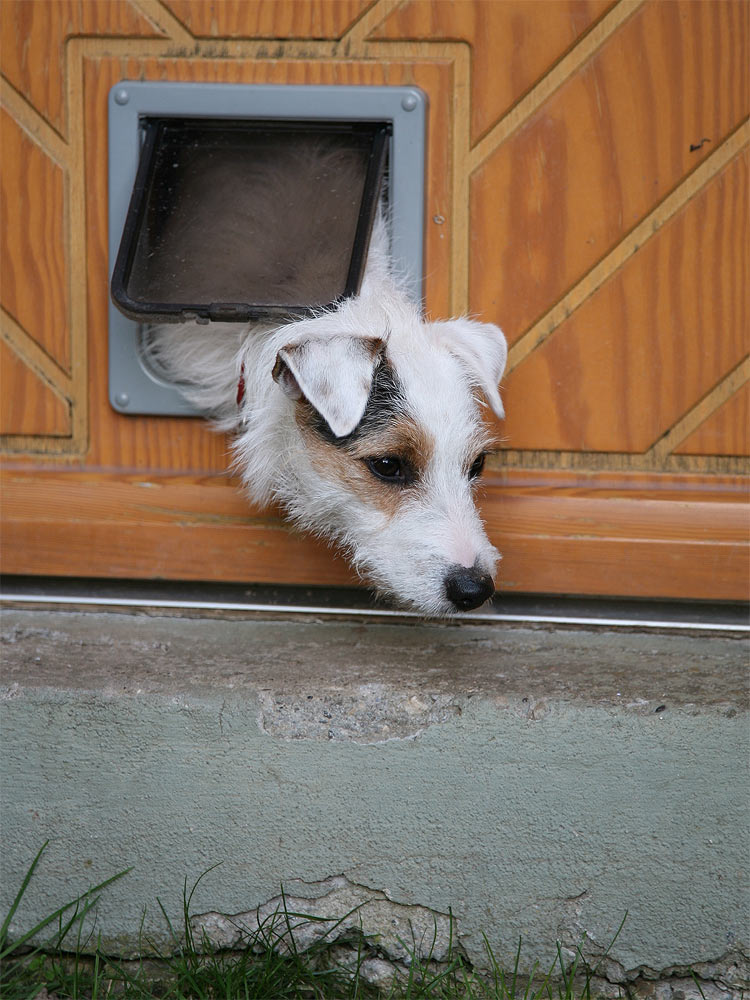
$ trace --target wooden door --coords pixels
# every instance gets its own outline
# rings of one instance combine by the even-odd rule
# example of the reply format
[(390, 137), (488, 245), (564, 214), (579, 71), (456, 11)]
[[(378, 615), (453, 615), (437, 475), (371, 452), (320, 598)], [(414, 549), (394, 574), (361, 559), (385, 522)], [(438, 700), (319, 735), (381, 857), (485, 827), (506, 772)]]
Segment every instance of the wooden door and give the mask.
[(250, 509), (226, 472), (226, 443), (198, 420), (119, 416), (107, 402), (107, 92), (120, 79), (189, 80), (265, 83), (416, 84), (429, 98), (426, 282), (428, 312), (439, 318), (468, 311), (502, 326), (511, 345), (505, 397), (504, 450), (487, 474), (482, 507), (491, 537), (504, 554), (500, 587), (509, 591), (727, 599), (745, 598), (748, 579), (748, 205), (749, 5), (739, 0), (151, 0), (2, 0), (2, 296), (3, 571), (15, 573), (336, 584), (354, 581), (341, 558), (286, 526), (277, 513)]

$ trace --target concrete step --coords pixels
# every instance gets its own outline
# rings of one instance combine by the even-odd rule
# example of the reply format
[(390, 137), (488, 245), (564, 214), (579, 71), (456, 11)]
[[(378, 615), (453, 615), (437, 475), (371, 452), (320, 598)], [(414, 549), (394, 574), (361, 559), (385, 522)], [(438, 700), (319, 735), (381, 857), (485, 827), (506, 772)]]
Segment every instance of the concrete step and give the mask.
[(603, 953), (626, 913), (625, 925), (600, 971), (609, 984), (677, 984), (692, 965), (718, 997), (733, 994), (747, 979), (749, 842), (748, 641), (732, 635), (516, 627), (505, 624), (427, 624), (231, 614), (226, 617), (9, 608), (2, 619), (2, 908), (6, 910), (34, 854), (46, 839), (51, 842), (11, 929), (17, 933), (94, 882), (132, 865), (132, 873), (104, 891), (95, 924), (106, 949), (125, 956), (138, 952), (140, 929), (156, 941), (165, 939), (156, 896), (179, 924), (183, 886), (220, 861), (194, 892), (193, 913), (219, 944), (232, 946), (240, 929), (277, 904), (282, 885), (299, 909), (339, 918), (356, 904), (363, 931), (377, 941), (372, 972), (408, 961), (403, 942), (426, 947), (436, 932), (436, 959), (452, 925), (461, 947), (479, 967), (486, 961), (482, 935), (486, 934), (499, 960), (512, 966), (520, 935), (523, 962), (553, 963), (558, 940), (570, 954), (586, 935), (586, 953)]

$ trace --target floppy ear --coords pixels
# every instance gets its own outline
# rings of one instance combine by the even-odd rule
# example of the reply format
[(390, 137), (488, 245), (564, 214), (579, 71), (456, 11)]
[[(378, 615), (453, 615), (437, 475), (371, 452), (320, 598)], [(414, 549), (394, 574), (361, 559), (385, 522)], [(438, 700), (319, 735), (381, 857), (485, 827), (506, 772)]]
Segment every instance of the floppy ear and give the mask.
[(374, 371), (385, 345), (381, 339), (347, 336), (336, 336), (324, 339), (311, 338), (285, 347), (278, 353), (272, 376), (289, 398), (298, 399), (304, 396), (326, 421), (334, 435), (342, 437), (352, 432), (361, 420), (369, 397)]
[(507, 344), (501, 329), (495, 325), (462, 318), (445, 322), (437, 322), (432, 325), (447, 350), (455, 356), (464, 366), (475, 384), (481, 389), (494, 413), (502, 419), (505, 415), (503, 405), (497, 388), (504, 370), (507, 358)]

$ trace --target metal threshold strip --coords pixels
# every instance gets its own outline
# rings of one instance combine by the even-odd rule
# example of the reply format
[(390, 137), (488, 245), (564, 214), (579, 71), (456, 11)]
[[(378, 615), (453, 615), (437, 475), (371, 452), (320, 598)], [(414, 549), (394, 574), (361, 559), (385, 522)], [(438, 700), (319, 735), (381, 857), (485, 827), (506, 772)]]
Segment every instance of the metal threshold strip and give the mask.
[[(356, 600), (336, 600), (338, 593), (325, 602), (315, 602), (315, 592), (305, 591), (300, 596), (293, 591), (281, 600), (267, 601), (236, 598), (209, 600), (198, 599), (191, 593), (181, 598), (167, 596), (144, 584), (140, 597), (131, 586), (115, 594), (116, 585), (110, 584), (101, 588), (111, 593), (94, 594), (99, 587), (91, 584), (85, 589), (78, 583), (68, 588), (60, 584), (52, 588), (4, 587), (0, 593), (0, 600), (6, 607), (32, 605), (36, 607), (201, 612), (222, 612), (327, 617), (348, 617), (413, 622), (428, 619), (416, 612), (373, 606), (356, 606), (362, 603), (361, 595), (355, 594)], [(680, 606), (668, 605), (669, 613), (660, 615), (659, 602), (609, 602), (556, 599), (520, 599), (514, 596), (509, 598), (502, 597), (482, 610), (455, 615), (450, 621), (487, 624), (498, 623), (613, 629), (675, 630), (742, 634), (750, 632), (750, 623), (739, 606), (707, 606), (703, 615), (701, 606), (688, 605), (689, 613), (680, 614)]]

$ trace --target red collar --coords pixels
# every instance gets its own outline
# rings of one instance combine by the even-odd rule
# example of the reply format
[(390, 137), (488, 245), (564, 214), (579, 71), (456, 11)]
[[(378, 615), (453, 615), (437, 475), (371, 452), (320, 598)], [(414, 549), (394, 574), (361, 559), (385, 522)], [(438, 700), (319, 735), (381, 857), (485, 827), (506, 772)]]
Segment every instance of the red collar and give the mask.
[(241, 365), (241, 370), (237, 387), (236, 402), (239, 409), (241, 406), (245, 396), (246, 387), (245, 380), (245, 367), (244, 362)]

